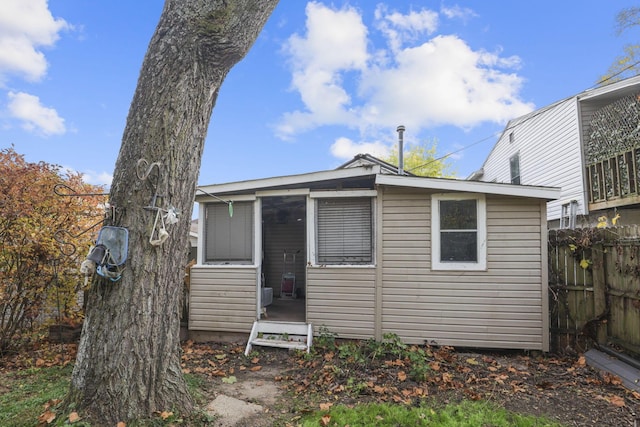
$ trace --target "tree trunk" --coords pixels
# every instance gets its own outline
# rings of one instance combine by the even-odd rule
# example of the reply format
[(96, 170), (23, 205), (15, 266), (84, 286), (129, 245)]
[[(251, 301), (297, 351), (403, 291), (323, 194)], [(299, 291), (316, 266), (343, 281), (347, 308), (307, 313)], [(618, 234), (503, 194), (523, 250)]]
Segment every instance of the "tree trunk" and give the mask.
[[(106, 223), (127, 228), (129, 233), (128, 258), (120, 280), (114, 282), (96, 275), (87, 294), (86, 315), (67, 403), (73, 403), (91, 419), (103, 424), (149, 417), (156, 411), (171, 410), (185, 413), (194, 407), (181, 372), (179, 332), (183, 280), (188, 250), (188, 235), (204, 142), (211, 114), (220, 86), (231, 67), (244, 57), (276, 5), (278, 0), (166, 0), (161, 17), (146, 54), (130, 109), (116, 166), (109, 201), (115, 215), (108, 214)], [(176, 224), (166, 226), (170, 237), (160, 245), (149, 244), (159, 207), (165, 212), (173, 206), (180, 214)]]

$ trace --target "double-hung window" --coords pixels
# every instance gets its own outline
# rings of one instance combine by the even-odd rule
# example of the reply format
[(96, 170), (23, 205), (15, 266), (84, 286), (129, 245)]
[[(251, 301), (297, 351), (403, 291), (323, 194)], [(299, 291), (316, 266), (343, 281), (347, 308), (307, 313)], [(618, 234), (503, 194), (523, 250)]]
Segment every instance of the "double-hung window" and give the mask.
[(578, 203), (576, 200), (573, 200), (569, 203), (563, 204), (561, 208), (560, 229), (575, 229), (576, 225), (577, 213)]
[(372, 199), (368, 197), (341, 197), (337, 198), (325, 198), (317, 199), (316, 205), (317, 243), (317, 263), (329, 265), (365, 265), (373, 263), (373, 240)]
[(432, 196), (432, 270), (486, 270), (486, 205), (484, 195), (466, 194), (438, 194)]
[(205, 206), (205, 247), (204, 262), (218, 264), (253, 264), (254, 202), (235, 202), (231, 211), (226, 203), (212, 203)]

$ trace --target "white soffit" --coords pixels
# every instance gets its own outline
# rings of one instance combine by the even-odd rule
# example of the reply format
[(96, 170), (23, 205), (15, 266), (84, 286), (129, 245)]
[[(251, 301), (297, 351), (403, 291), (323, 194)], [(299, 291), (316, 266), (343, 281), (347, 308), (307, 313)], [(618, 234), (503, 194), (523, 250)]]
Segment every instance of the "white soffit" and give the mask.
[[(330, 180), (360, 177), (380, 174), (381, 167), (377, 165), (369, 166), (357, 167), (316, 172), (304, 174), (284, 176), (219, 184), (197, 186), (203, 191), (214, 195), (252, 190), (259, 190), (290, 185), (309, 183)], [(206, 197), (204, 194), (197, 194), (196, 199)]]
[(559, 199), (562, 189), (553, 187), (528, 186), (508, 184), (491, 183), (475, 181), (460, 180), (437, 178), (413, 177), (389, 175), (381, 175), (376, 176), (376, 184), (426, 189), (441, 191), (450, 191), (480, 193), (498, 195), (522, 197), (550, 200)]

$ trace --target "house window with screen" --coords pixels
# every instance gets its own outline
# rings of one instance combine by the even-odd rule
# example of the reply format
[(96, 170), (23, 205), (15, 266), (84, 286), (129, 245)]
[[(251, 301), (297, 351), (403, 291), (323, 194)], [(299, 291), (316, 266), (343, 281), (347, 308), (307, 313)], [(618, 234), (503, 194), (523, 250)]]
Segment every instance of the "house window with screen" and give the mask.
[(225, 203), (216, 203), (208, 204), (205, 208), (205, 245), (204, 262), (215, 264), (253, 264), (254, 202), (235, 202), (233, 206), (233, 215), (230, 215), (229, 206)]
[(373, 264), (372, 199), (367, 197), (352, 198), (325, 198), (317, 200), (316, 210), (317, 232), (316, 238), (317, 242), (317, 263), (332, 265), (364, 265)]
[(561, 208), (560, 229), (575, 229), (576, 225), (577, 213), (578, 204), (576, 200), (573, 200), (569, 203), (563, 204)]
[(484, 195), (462, 194), (441, 194), (432, 196), (432, 270), (486, 270), (486, 205)]
[(516, 154), (510, 158), (510, 171), (511, 183), (519, 185), (521, 183), (520, 176), (520, 167), (519, 154)]

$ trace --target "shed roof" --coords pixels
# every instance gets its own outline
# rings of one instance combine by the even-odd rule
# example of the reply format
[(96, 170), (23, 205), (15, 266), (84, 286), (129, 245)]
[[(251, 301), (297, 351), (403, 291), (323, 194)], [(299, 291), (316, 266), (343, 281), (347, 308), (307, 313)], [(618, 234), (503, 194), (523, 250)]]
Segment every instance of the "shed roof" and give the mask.
[(329, 187), (356, 189), (372, 188), (376, 185), (417, 188), (439, 191), (450, 191), (489, 194), (550, 200), (560, 198), (560, 189), (553, 187), (519, 185), (462, 180), (461, 179), (435, 178), (389, 174), (388, 170), (382, 171), (381, 165), (365, 164), (364, 165), (316, 172), (218, 184), (200, 186), (201, 194), (196, 195), (196, 201), (206, 201), (212, 194), (216, 197), (235, 194), (250, 194), (260, 191), (306, 189), (325, 189)]

